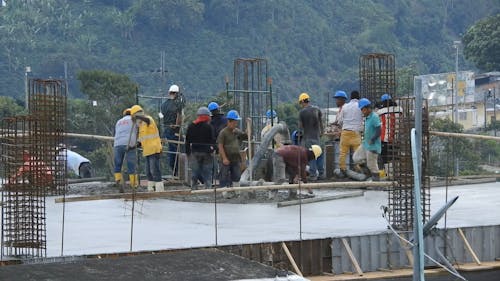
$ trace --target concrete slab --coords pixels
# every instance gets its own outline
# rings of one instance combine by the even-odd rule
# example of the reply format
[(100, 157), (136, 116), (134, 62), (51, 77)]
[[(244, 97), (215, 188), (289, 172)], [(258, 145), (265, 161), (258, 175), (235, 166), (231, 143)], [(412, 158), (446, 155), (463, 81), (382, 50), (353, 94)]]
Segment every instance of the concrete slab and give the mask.
[[(132, 251), (195, 247), (290, 240), (309, 239), (364, 234), (386, 229), (386, 223), (381, 214), (380, 205), (387, 205), (387, 193), (383, 191), (366, 191), (364, 196), (277, 209), (275, 203), (255, 204), (218, 204), (183, 202), (161, 199), (136, 202), (135, 208)], [(64, 239), (64, 248), (62, 252), (62, 216), (63, 204), (56, 204), (53, 199), (47, 199), (47, 256), (92, 254), (99, 253), (126, 252), (130, 250), (131, 232), (131, 201), (113, 200), (82, 202), (66, 204)], [(500, 224), (500, 183), (488, 183), (484, 184), (450, 187), (448, 191), (448, 198), (459, 195), (458, 201), (449, 211), (447, 217), (447, 227)], [(432, 188), (431, 193), (432, 212), (444, 204), (446, 196), (446, 188)], [(332, 194), (330, 190), (317, 190), (317, 196)], [(444, 227), (443, 219), (438, 227)]]

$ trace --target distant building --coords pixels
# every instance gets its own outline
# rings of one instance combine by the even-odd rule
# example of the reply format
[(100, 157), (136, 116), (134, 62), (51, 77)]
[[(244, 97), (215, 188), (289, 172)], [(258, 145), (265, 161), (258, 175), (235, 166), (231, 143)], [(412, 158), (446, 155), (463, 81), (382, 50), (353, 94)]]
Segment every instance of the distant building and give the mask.
[[(458, 122), (463, 126), (465, 130), (483, 128), (491, 124), (492, 121), (500, 108), (497, 95), (500, 88), (500, 72), (491, 72), (476, 75), (470, 71), (460, 71), (458, 77)], [(430, 117), (453, 119), (453, 110), (455, 106), (454, 86), (455, 76), (455, 72), (447, 73), (433, 74), (417, 76), (417, 79), (421, 81), (420, 90), (424, 98), (428, 100)], [(494, 107), (495, 103), (496, 109)]]

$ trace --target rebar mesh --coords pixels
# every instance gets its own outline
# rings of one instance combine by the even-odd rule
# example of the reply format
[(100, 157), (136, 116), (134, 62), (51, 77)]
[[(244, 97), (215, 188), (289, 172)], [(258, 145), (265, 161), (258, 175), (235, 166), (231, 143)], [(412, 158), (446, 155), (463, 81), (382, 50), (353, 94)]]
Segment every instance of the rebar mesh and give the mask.
[(67, 189), (66, 172), (66, 149), (59, 149), (65, 146), (65, 139), (67, 112), (67, 106), (66, 85), (63, 80), (53, 80), (31, 79), (29, 82), (29, 114), (37, 117), (40, 121), (41, 126), (38, 131), (41, 136), (40, 148), (45, 156), (52, 160), (55, 177), (53, 187), (49, 190), (49, 194), (62, 194)]
[(385, 93), (387, 93), (394, 97), (396, 90), (395, 58), (393, 54), (391, 54), (374, 53), (361, 56), (359, 60), (360, 96), (366, 98), (373, 102), (377, 101)]
[(37, 133), (41, 125), (40, 121), (31, 116), (19, 116), (11, 118), (7, 118), (2, 121), (1, 152), (3, 180), (2, 190), (2, 256), (46, 256), (46, 250), (45, 197), (48, 189), (53, 187), (53, 174), (50, 168), (50, 164), (40, 148), (41, 135)]
[(45, 199), (48, 194), (60, 194), (65, 192), (67, 187), (66, 172), (66, 150), (61, 148), (65, 147), (66, 115), (66, 87), (64, 82), (59, 80), (52, 80), (30, 79), (28, 84), (29, 108), (30, 115), (4, 118), (1, 123), (0, 139), (2, 184), (2, 244), (1, 255), (27, 257), (35, 257), (46, 256), (46, 220)]
[[(268, 74), (268, 69), (267, 60), (259, 58), (243, 59), (242, 58), (234, 60), (234, 89), (230, 91), (234, 93), (234, 103), (243, 120), (250, 117), (252, 121), (252, 136), (254, 140), (260, 140), (260, 133), (265, 125), (266, 115), (266, 111), (270, 109), (271, 101), (271, 96), (270, 92), (267, 88)], [(246, 129), (246, 123), (242, 122), (241, 128)]]
[[(414, 183), (414, 177), (411, 146), (411, 129), (415, 127), (415, 98), (403, 98), (396, 100), (402, 110), (399, 119), (394, 128), (396, 130), (393, 147), (389, 152), (389, 157), (395, 184), (388, 192), (388, 199), (391, 212), (389, 218), (390, 222), (396, 229), (403, 230), (411, 230), (413, 226), (414, 194), (413, 195)], [(423, 110), (422, 135), (422, 166), (421, 189), (422, 215), (425, 223), (430, 216), (430, 180), (428, 175), (429, 153), (429, 125), (428, 110)], [(428, 108), (426, 102), (424, 108)]]

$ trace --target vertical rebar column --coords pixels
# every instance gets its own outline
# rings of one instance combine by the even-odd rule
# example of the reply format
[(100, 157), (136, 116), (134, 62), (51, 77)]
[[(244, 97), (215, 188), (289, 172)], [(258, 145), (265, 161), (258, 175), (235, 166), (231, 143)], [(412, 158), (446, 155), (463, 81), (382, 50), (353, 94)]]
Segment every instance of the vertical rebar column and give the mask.
[[(396, 229), (403, 230), (411, 230), (413, 226), (413, 215), (414, 197), (413, 193), (414, 183), (413, 175), (414, 177), (411, 149), (411, 130), (415, 125), (415, 98), (404, 98), (395, 100), (403, 110), (395, 127), (396, 132), (394, 142), (394, 154), (393, 162), (394, 180), (395, 184), (391, 187), (388, 193), (388, 204), (391, 210), (389, 218), (390, 222)], [(427, 104), (425, 103), (423, 113), (422, 134), (422, 168), (421, 189), (422, 215), (424, 222), (428, 220), (430, 216), (430, 182), (428, 174), (429, 154), (429, 122)]]
[[(270, 92), (267, 88), (268, 72), (267, 60), (259, 58), (243, 59), (241, 58), (234, 61), (234, 89), (229, 92), (234, 92), (234, 98), (235, 108), (240, 114), (243, 119), (251, 118), (252, 122), (252, 134), (254, 140), (260, 140), (260, 133), (264, 126), (266, 118), (265, 113), (270, 107), (271, 99)], [(246, 122), (242, 122), (241, 128), (245, 130), (246, 128)]]
[(33, 116), (19, 116), (2, 120), (1, 144), (2, 185), (2, 255), (22, 257), (39, 257), (46, 256), (46, 220), (45, 199), (47, 192), (53, 184), (53, 176), (49, 164), (44, 159), (44, 151), (39, 149), (42, 138), (39, 132), (42, 123)]
[(373, 53), (361, 56), (359, 60), (359, 69), (360, 91), (361, 98), (367, 98), (373, 102), (379, 101), (381, 96), (385, 93), (389, 94), (393, 97), (395, 97), (396, 87), (395, 60), (394, 55), (390, 54)]
[(67, 114), (67, 94), (66, 83), (62, 80), (52, 80), (30, 79), (29, 84), (29, 111), (30, 115), (35, 116), (40, 122), (39, 134), (41, 139), (38, 148), (41, 152), (44, 160), (51, 164), (51, 172), (56, 175), (49, 191), (50, 194), (61, 194), (67, 189), (66, 172), (66, 149), (59, 150), (60, 146), (65, 146), (65, 138)]

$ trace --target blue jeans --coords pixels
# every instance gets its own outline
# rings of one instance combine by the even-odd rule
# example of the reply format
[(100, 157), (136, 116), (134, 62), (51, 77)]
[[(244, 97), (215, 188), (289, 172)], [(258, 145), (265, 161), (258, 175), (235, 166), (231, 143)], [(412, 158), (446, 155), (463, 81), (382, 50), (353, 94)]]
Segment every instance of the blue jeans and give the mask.
[(130, 175), (135, 173), (136, 152), (135, 148), (127, 151), (127, 147), (126, 145), (122, 145), (120, 146), (116, 146), (113, 148), (114, 154), (114, 173), (120, 173), (122, 169), (122, 167), (124, 160), (126, 160), (127, 166), (127, 173)]
[[(174, 166), (176, 166), (176, 160), (177, 144), (169, 143), (168, 142), (167, 162), (168, 166), (174, 171)], [(170, 140), (180, 140), (175, 135), (175, 130), (167, 126), (164, 130), (163, 135), (162, 137), (167, 139)], [(175, 171), (177, 175), (178, 170), (176, 167)], [(177, 165), (178, 167), (178, 162)]]
[(195, 185), (200, 178), (204, 184), (206, 188), (212, 188), (212, 172), (214, 164), (212, 155), (210, 153), (198, 152), (193, 152), (189, 157), (190, 164), (192, 172), (192, 184)]
[(220, 173), (220, 187), (231, 187), (233, 182), (239, 182), (241, 176), (240, 163), (239, 161), (235, 162), (230, 162), (230, 164), (228, 165), (224, 165), (221, 160)]
[(160, 153), (156, 153), (148, 156), (146, 156), (146, 170), (147, 180), (149, 181), (160, 182), (162, 181), (160, 167)]

